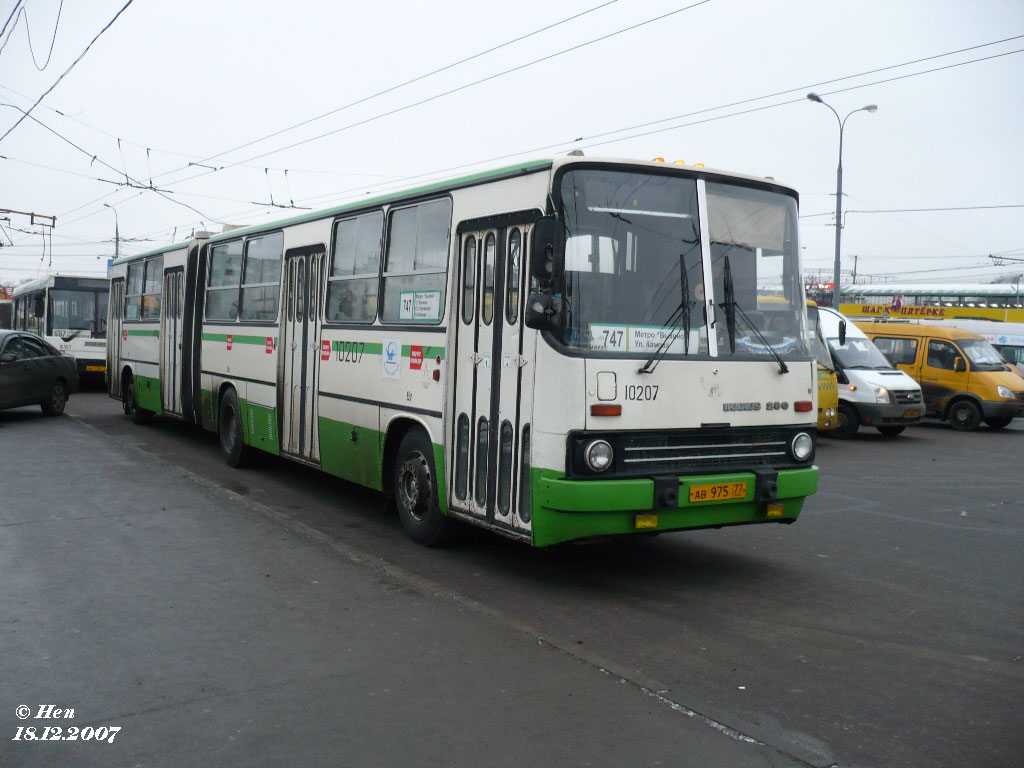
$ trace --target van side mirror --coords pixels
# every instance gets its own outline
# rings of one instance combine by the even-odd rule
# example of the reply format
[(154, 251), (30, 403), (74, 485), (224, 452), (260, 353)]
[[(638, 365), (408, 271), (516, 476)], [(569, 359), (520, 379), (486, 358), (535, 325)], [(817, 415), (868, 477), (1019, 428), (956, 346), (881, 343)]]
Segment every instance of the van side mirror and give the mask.
[(954, 364), (953, 368), (954, 372), (962, 372), (966, 371), (966, 367), (964, 359), (958, 356), (954, 360)]
[(564, 230), (561, 222), (553, 216), (544, 216), (535, 221), (531, 236), (531, 265), (530, 272), (532, 277), (541, 281), (549, 281), (561, 271), (562, 247)]
[(41, 292), (34, 297), (33, 312), (33, 316), (36, 318), (40, 318), (44, 317), (44, 298)]
[(562, 305), (562, 298), (549, 294), (533, 293), (529, 295), (525, 310), (524, 322), (527, 327), (539, 330), (549, 330), (558, 328), (560, 324)]
[(845, 345), (847, 332), (847, 324), (845, 320), (841, 320), (839, 324), (838, 330), (838, 334), (839, 345), (841, 346)]

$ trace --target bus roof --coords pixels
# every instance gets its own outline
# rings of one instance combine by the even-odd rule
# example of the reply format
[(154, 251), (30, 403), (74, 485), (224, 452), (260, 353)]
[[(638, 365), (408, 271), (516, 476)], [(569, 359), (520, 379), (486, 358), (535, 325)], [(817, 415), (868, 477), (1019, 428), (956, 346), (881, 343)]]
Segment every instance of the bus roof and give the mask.
[[(432, 192), (470, 186), (494, 180), (550, 170), (573, 164), (627, 165), (662, 170), (677, 170), (682, 174), (742, 180), (774, 186), (795, 196), (796, 191), (771, 179), (693, 165), (629, 159), (588, 157), (580, 155), (535, 159), (476, 173), (429, 183), (419, 186), (380, 195), (275, 221), (230, 229), (210, 236), (210, 242), (218, 242), (258, 232), (266, 231), (333, 216), (346, 212), (418, 196)], [(120, 258), (113, 264), (122, 264), (188, 246), (193, 240), (183, 242)]]
[[(94, 275), (82, 275), (52, 274), (44, 277), (15, 287), (13, 293), (14, 298), (34, 291), (51, 287), (73, 287), (69, 284), (73, 281), (93, 281), (100, 283), (107, 284), (107, 278)], [(84, 287), (93, 288), (100, 288), (98, 284)]]

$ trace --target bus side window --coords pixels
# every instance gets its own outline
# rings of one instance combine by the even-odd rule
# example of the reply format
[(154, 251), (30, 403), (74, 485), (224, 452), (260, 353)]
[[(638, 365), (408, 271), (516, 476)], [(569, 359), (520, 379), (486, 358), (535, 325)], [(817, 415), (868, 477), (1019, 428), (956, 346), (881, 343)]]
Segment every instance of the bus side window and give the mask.
[(392, 210), (389, 215), (387, 250), (383, 274), (383, 304), (381, 317), (384, 322), (422, 323), (437, 324), (442, 318), (445, 296), (449, 255), (449, 234), (451, 227), (452, 201), (446, 197)]

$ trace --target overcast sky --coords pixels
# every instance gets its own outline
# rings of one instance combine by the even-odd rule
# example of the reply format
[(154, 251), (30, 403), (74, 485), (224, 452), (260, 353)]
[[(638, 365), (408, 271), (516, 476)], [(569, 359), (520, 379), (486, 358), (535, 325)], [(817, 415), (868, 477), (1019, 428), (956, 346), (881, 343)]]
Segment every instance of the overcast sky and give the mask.
[[(123, 255), (182, 240), (195, 230), (281, 219), (297, 212), (265, 203), (321, 208), (429, 180), (583, 148), (587, 155), (648, 159), (658, 156), (774, 178), (799, 190), (804, 270), (832, 275), (838, 125), (832, 111), (803, 97), (814, 89), (842, 116), (870, 103), (879, 111), (850, 116), (844, 135), (843, 270), (857, 268), (858, 282), (880, 275), (899, 281), (986, 282), (1024, 270), (1024, 1), (864, 0), (642, 0), (490, 3), (450, 1), (392, 2), (134, 0), (104, 32), (127, 0), (64, 0), (54, 38), (60, 0), (0, 0), (0, 22), (17, 9), (0, 42), (0, 104), (2, 136), (82, 56), (25, 120), (0, 140), (0, 208), (57, 216), (51, 242), (22, 214), (0, 214), (0, 283), (9, 284), (49, 272), (102, 274), (113, 249), (116, 208)], [(1017, 260), (994, 266), (990, 253)]]

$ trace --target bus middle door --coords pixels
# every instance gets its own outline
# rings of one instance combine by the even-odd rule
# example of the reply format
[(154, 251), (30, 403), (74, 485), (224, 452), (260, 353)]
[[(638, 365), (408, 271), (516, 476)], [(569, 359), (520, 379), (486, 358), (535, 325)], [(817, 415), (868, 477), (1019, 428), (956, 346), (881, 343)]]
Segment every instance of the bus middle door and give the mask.
[(121, 363), (122, 321), (124, 314), (125, 278), (118, 278), (111, 281), (108, 304), (107, 339), (107, 387), (109, 395), (116, 398), (121, 398), (121, 378), (120, 373)]
[(319, 298), (322, 268), (326, 251), (322, 244), (287, 250), (285, 254), (283, 297), (284, 306), (278, 353), (278, 412), (280, 416), (279, 432), (282, 452), (311, 463), (319, 463), (317, 410), (320, 349)]
[(162, 407), (165, 412), (180, 416), (182, 412), (182, 404), (180, 387), (183, 305), (184, 271), (182, 267), (176, 267), (165, 270), (162, 289), (160, 328), (160, 359), (159, 364)]

